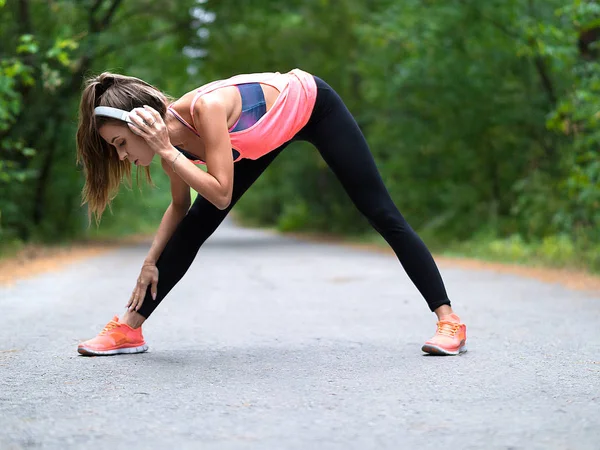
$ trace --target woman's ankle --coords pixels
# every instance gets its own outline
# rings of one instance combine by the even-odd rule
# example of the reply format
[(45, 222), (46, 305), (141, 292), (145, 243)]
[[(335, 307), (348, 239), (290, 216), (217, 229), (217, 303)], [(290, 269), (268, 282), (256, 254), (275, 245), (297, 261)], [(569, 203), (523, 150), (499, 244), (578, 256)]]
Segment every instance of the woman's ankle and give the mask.
[(123, 315), (120, 322), (125, 324), (134, 329), (139, 328), (144, 322), (147, 319), (135, 311), (131, 311), (127, 310)]
[(443, 305), (439, 307), (433, 312), (437, 315), (438, 320), (445, 316), (452, 314), (453, 314), (453, 312), (452, 308), (448, 305)]

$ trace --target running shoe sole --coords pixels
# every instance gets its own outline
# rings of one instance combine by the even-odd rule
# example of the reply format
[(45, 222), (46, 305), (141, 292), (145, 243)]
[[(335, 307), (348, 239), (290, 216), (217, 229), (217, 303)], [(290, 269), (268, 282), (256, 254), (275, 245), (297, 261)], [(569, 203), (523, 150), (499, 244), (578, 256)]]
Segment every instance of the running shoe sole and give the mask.
[(107, 356), (119, 354), (129, 354), (142, 353), (148, 351), (148, 345), (144, 344), (145, 345), (135, 347), (121, 348), (111, 350), (107, 350), (101, 351), (91, 349), (84, 347), (78, 347), (78, 353), (85, 356)]
[(456, 351), (450, 351), (446, 349), (441, 348), (441, 347), (429, 344), (425, 344), (422, 348), (422, 351), (431, 355), (444, 356), (455, 356), (467, 352), (466, 344), (462, 346)]

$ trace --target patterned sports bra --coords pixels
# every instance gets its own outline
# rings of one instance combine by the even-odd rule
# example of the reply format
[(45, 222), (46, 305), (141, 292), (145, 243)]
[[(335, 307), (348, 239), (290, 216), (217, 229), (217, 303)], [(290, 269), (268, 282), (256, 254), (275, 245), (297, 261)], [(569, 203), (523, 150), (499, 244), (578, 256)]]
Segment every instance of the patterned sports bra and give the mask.
[[(266, 112), (266, 103), (260, 83), (247, 83), (236, 85), (240, 93), (242, 102), (242, 110), (240, 116), (237, 121), (229, 130), (230, 133), (245, 130), (256, 124), (259, 120)], [(199, 136), (196, 130), (191, 126), (169, 105), (168, 111), (172, 113), (179, 121), (197, 136)], [(196, 156), (177, 146), (175, 146), (184, 156), (197, 164), (206, 164), (201, 160)], [(240, 152), (232, 148), (234, 162), (240, 158)]]

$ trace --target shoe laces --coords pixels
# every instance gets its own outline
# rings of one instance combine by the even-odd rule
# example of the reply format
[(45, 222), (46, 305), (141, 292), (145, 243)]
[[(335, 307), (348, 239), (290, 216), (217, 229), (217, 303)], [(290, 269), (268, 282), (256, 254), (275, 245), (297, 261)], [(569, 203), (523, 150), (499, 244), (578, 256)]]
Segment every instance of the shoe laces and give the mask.
[(443, 335), (451, 337), (455, 337), (454, 336), (460, 328), (461, 324), (460, 323), (444, 321), (440, 321), (437, 325), (438, 325), (437, 334)]
[(99, 334), (101, 335), (105, 335), (106, 334), (118, 326), (120, 324), (114, 321), (110, 321)]

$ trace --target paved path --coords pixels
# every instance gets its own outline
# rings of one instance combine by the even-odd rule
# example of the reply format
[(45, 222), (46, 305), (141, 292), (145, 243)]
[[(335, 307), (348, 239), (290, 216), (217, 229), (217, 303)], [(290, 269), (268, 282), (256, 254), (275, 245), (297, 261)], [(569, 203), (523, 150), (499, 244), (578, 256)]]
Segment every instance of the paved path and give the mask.
[(442, 272), (458, 313), (468, 325), (469, 352), (461, 357), (429, 357), (421, 354), (420, 345), (434, 332), (435, 320), (393, 256), (329, 245), (308, 243), (227, 225), (209, 240), (183, 281), (171, 293), (144, 328), (151, 352), (141, 355), (98, 358), (79, 357), (75, 344), (96, 334), (115, 312), (122, 312), (147, 246), (124, 248), (0, 290), (0, 448), (167, 449), (600, 449), (600, 292), (596, 296), (509, 275), (446, 269)]

